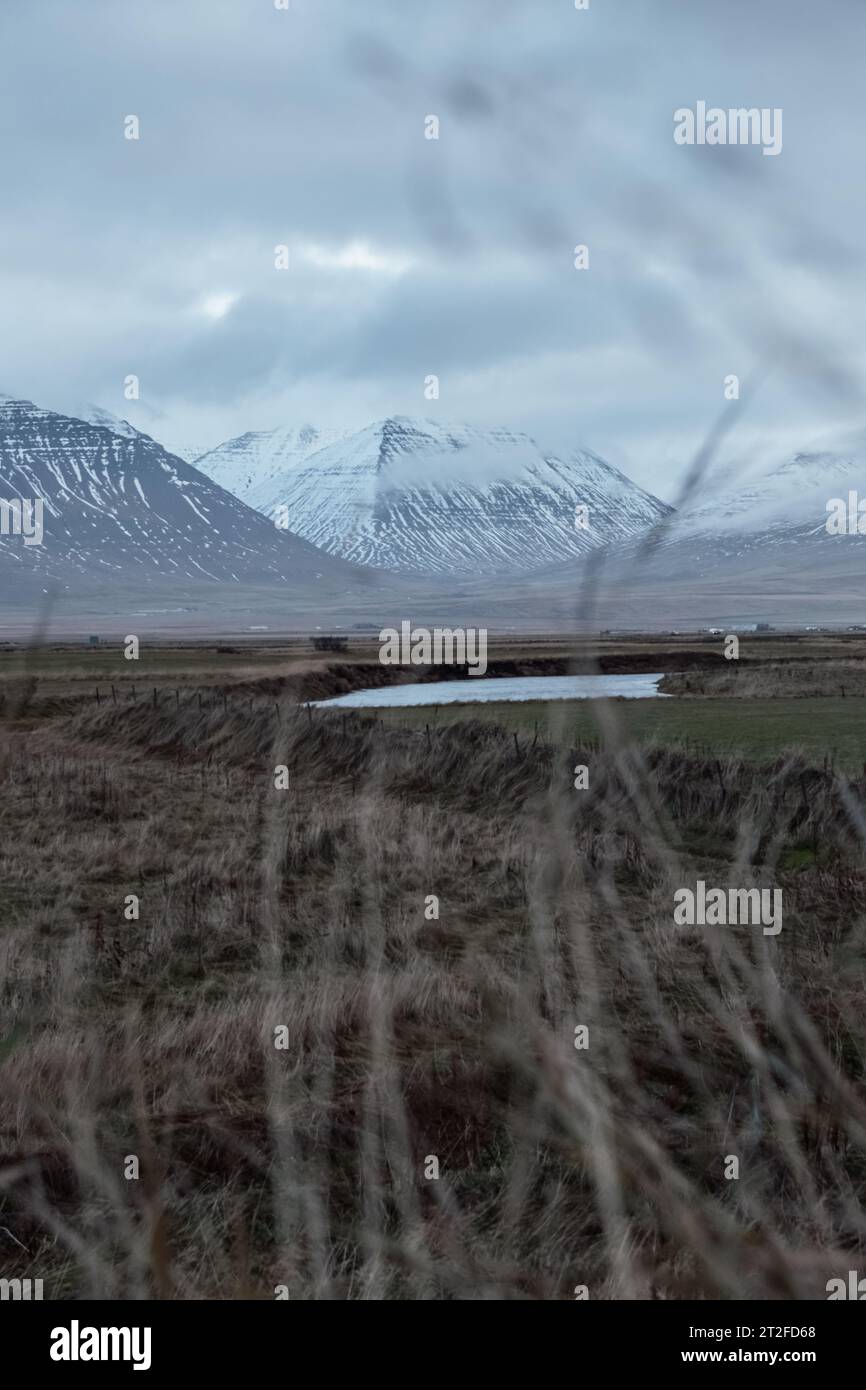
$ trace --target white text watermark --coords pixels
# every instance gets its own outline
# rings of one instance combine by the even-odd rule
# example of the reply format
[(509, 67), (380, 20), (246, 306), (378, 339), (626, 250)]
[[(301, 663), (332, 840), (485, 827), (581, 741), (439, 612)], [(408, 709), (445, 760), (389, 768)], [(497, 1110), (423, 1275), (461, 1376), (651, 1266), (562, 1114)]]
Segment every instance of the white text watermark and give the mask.
[(413, 628), (409, 621), (402, 621), (400, 632), (393, 628), (384, 629), (379, 633), (381, 663), (405, 665), (468, 665), (470, 675), (481, 677), (487, 670), (487, 629)]

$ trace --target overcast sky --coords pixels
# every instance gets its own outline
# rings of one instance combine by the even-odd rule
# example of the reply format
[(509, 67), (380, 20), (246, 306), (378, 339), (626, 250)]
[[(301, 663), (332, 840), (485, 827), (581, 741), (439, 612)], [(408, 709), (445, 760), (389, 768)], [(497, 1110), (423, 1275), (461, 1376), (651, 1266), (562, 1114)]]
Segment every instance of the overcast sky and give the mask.
[[(866, 7), (861, 0), (591, 0), (588, 12), (568, 0), (292, 0), (288, 13), (260, 0), (1, 0), (0, 35), (3, 210), (0, 232), (0, 389), (61, 409), (89, 400), (128, 418), (171, 447), (210, 446), (232, 435), (282, 424), (359, 425), (392, 413), (526, 429), (550, 447), (590, 446), (652, 490), (672, 501), (685, 467), (721, 411), (741, 413), (719, 457), (772, 457), (866, 422), (863, 131)], [(754, 147), (677, 146), (672, 113), (698, 103), (783, 109), (783, 149), (775, 158)], [(744, 395), (769, 370), (750, 402), (725, 403), (724, 377), (739, 374)], [(134, 372), (142, 383), (139, 404), (124, 400), (123, 380)], [(575, 244), (589, 245), (589, 270), (573, 268)], [(274, 269), (274, 246), (290, 247), (290, 269)], [(440, 400), (424, 399), (424, 377), (440, 377)], [(439, 141), (424, 139), (425, 116), (440, 118)], [(140, 140), (124, 139), (126, 116), (139, 117)]]

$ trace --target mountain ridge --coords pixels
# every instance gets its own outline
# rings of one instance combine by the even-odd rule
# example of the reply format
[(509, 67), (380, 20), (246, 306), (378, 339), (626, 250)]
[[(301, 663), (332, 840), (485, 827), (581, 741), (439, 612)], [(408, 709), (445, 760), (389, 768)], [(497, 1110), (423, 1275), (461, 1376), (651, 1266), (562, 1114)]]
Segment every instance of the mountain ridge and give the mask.
[(121, 435), (109, 426), (46, 410), (25, 398), (0, 397), (0, 497), (30, 499), (43, 502), (43, 543), (25, 547), (19, 534), (0, 534), (0, 574), (6, 587), (35, 580), (69, 586), (129, 579), (145, 585), (156, 580), (256, 583), (344, 589), (367, 583), (369, 576), (337, 557), (329, 557), (301, 538), (279, 529), (195, 468), (131, 426)]
[[(672, 510), (591, 451), (545, 452), (531, 436), (502, 427), (487, 429), (395, 414), (350, 433), (340, 433), (320, 447), (294, 449), (288, 468), (256, 477), (257, 461), (245, 442), (260, 435), (238, 436), (196, 462), (215, 477), (245, 476), (245, 500), (267, 516), (280, 517), (289, 528), (331, 554), (398, 573), (464, 578), (487, 574), (528, 572), (635, 536)], [(579, 526), (576, 508), (588, 508), (587, 525)]]

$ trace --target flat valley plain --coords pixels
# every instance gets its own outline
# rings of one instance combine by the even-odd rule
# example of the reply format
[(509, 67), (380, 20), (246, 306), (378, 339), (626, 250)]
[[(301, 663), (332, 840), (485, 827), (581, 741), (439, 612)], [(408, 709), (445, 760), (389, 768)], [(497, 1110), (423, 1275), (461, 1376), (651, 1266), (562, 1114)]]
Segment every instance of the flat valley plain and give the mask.
[[(784, 752), (798, 752), (809, 765), (831, 765), (848, 774), (862, 774), (866, 761), (866, 632), (805, 634), (742, 634), (739, 661), (725, 662), (723, 638), (698, 634), (560, 638), (550, 634), (513, 638), (491, 635), (488, 656), (490, 675), (589, 673), (661, 670), (672, 673), (660, 689), (675, 699), (606, 702), (606, 720), (615, 719), (617, 741), (649, 748), (655, 745), (769, 762)], [(145, 699), (163, 701), (223, 695), (226, 702), (271, 697), (314, 701), (379, 684), (450, 676), (452, 671), (384, 668), (378, 663), (378, 641), (352, 635), (346, 653), (317, 652), (309, 636), (295, 633), (284, 638), (186, 642), (142, 638), (139, 660), (124, 660), (121, 634), (92, 649), (79, 643), (0, 644), (0, 697), (13, 706), (26, 687), (28, 711), (34, 718), (41, 709), (76, 708), (91, 701), (128, 703)], [(417, 729), (472, 719), (567, 742), (595, 739), (600, 730), (596, 701), (471, 703), (381, 710), (385, 723)]]
[[(142, 645), (140, 661), (124, 661), (122, 637), (100, 648), (48, 644), (0, 649), (0, 1065), (0, 1220), (4, 1277), (42, 1277), (47, 1298), (303, 1298), (826, 1298), (826, 1280), (862, 1266), (866, 1169), (864, 1086), (866, 634), (742, 635), (739, 663), (724, 662), (722, 639), (684, 636), (492, 641), (489, 674), (664, 670), (671, 700), (446, 706), (384, 712), (311, 709), (304, 702), (420, 674), (380, 667), (375, 642), (358, 638), (345, 653), (317, 653), (308, 640)], [(782, 889), (784, 928), (771, 940), (756, 927), (676, 927), (672, 894), (702, 877), (709, 885)], [(588, 769), (588, 788), (576, 789), (575, 767)]]

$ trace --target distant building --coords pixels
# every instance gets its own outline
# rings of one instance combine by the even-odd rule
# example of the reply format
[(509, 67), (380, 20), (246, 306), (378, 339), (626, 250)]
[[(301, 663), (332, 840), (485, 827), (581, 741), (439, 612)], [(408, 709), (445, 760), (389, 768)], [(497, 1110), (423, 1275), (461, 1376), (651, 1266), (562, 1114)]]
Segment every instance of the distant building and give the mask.
[(98, 635), (89, 635), (89, 645), (92, 647), (98, 647), (100, 644), (100, 639)]
[(727, 625), (725, 628), (713, 627), (706, 629), (707, 633), (714, 635), (718, 635), (724, 633), (762, 633), (776, 631), (770, 624), (765, 622), (753, 623), (734, 622)]

